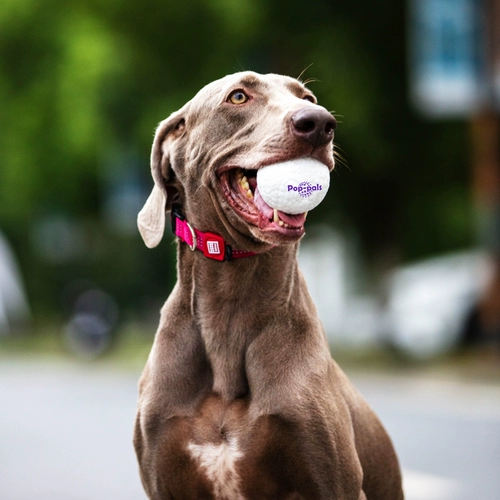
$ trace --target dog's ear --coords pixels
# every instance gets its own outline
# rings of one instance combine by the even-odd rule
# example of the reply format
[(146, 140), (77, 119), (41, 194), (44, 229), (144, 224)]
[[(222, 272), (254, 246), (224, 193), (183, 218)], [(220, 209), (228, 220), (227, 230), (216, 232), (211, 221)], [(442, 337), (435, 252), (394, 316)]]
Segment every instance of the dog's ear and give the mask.
[(150, 248), (156, 247), (160, 242), (163, 236), (165, 225), (168, 195), (167, 188), (167, 183), (173, 174), (171, 170), (168, 151), (164, 147), (164, 143), (168, 135), (175, 132), (180, 133), (184, 125), (183, 114), (184, 108), (172, 114), (169, 118), (160, 123), (156, 131), (151, 153), (151, 171), (154, 182), (153, 189), (144, 206), (138, 215), (137, 219), (139, 231), (147, 247)]

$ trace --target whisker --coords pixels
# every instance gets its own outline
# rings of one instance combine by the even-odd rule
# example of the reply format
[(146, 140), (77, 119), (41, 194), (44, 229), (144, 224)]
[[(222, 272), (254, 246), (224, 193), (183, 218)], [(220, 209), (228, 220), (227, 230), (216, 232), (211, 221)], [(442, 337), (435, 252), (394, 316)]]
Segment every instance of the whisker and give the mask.
[(316, 78), (312, 77), (313, 78), (309, 78), (302, 82), (304, 86), (305, 85), (308, 85), (309, 83), (320, 82), (320, 80)]
[(342, 165), (347, 166), (347, 161), (345, 157), (340, 153), (339, 152), (334, 150), (334, 156), (336, 160), (340, 160), (339, 161)]
[(339, 170), (338, 166), (339, 167), (345, 168), (351, 172), (352, 172), (352, 170), (346, 162), (337, 158), (336, 158), (335, 162), (335, 166), (337, 167), (335, 170), (338, 174)]
[(335, 151), (340, 154), (345, 154), (345, 152), (342, 147), (338, 144), (334, 142)]
[(310, 63), (309, 65), (304, 68), (304, 69), (297, 78), (297, 80), (301, 81), (301, 79), (304, 74), (314, 63)]
[(236, 57), (237, 62), (241, 69), (241, 71), (246, 71), (244, 67), (241, 63), (239, 59), (237, 58)]
[(333, 154), (337, 164), (337, 161), (339, 165), (346, 168), (351, 171), (351, 169), (348, 164), (346, 157), (341, 153), (345, 153), (344, 152), (340, 146), (337, 145), (339, 144), (334, 143), (334, 147)]
[(334, 111), (336, 110), (330, 110), (329, 112), (334, 116), (338, 123), (342, 123), (342, 121), (340, 120), (337, 119), (339, 118), (344, 118), (344, 115), (339, 114)]

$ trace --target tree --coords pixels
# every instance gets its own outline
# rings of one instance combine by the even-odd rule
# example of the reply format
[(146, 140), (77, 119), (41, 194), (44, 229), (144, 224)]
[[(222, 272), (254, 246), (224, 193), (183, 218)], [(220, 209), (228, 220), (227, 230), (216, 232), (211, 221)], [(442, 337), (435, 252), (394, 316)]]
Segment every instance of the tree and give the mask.
[[(53, 0), (5, 0), (0, 5), (0, 225), (13, 240), (20, 253), (32, 298), (52, 308), (70, 272), (100, 280), (119, 294), (135, 295), (134, 285), (147, 289), (146, 276), (160, 287), (164, 280), (158, 273), (144, 272), (145, 254), (140, 253), (138, 237), (127, 239), (131, 256), (125, 278), (115, 257), (123, 248), (123, 237), (113, 235), (102, 219), (103, 200), (102, 191), (103, 167), (110, 155), (125, 156), (130, 152), (142, 160), (143, 183), (150, 183), (147, 163), (154, 125), (193, 96), (200, 87), (214, 79), (242, 69), (281, 73), (318, 79), (309, 84), (324, 106), (335, 111), (341, 123), (336, 138), (348, 165), (339, 165), (332, 179), (331, 196), (312, 214), (311, 219), (354, 226), (360, 230), (367, 255), (378, 256), (395, 247), (403, 258), (413, 258), (467, 244), (471, 241), (470, 207), (467, 201), (467, 156), (463, 123), (428, 124), (415, 116), (407, 101), (404, 3), (394, 0), (350, 3), (319, 0), (306, 5), (296, 0), (210, 0), (119, 2), (115, 0), (70, 0), (62, 4)], [(62, 266), (40, 260), (32, 244), (32, 232), (46, 213), (64, 214), (83, 226), (82, 253)], [(149, 255), (150, 268), (165, 267), (163, 255)]]

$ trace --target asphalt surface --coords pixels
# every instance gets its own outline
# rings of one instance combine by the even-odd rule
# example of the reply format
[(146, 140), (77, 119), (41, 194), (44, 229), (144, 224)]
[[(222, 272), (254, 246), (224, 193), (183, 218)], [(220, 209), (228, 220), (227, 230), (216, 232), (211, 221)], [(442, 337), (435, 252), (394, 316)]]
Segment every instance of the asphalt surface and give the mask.
[(500, 500), (500, 387), (447, 379), (435, 379), (417, 376), (406, 377), (366, 374), (362, 375), (353, 373), (351, 378), (378, 414), (392, 438), (404, 469), (405, 487), (408, 500)]
[[(131, 440), (136, 401), (136, 384), (139, 373), (122, 372), (92, 365), (1, 359), (0, 364), (0, 500), (147, 500), (141, 486)], [(427, 377), (350, 371), (349, 375), (379, 415), (392, 437), (403, 465), (407, 500), (500, 500), (500, 387)]]

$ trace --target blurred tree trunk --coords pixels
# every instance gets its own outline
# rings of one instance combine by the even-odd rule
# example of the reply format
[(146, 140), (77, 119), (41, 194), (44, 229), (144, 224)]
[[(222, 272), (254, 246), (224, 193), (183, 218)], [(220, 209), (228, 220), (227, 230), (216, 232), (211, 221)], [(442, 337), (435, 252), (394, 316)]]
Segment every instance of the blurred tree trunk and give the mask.
[(500, 350), (500, 116), (498, 109), (500, 102), (500, 93), (498, 80), (500, 79), (500, 0), (487, 0), (485, 14), (487, 26), (488, 48), (488, 76), (490, 97), (488, 108), (477, 114), (472, 120), (471, 124), (474, 195), (479, 221), (479, 243), (491, 254), (494, 264), (494, 275), (487, 289), (478, 306), (478, 311), (480, 327), (485, 336), (485, 341), (496, 341), (497, 346)]

